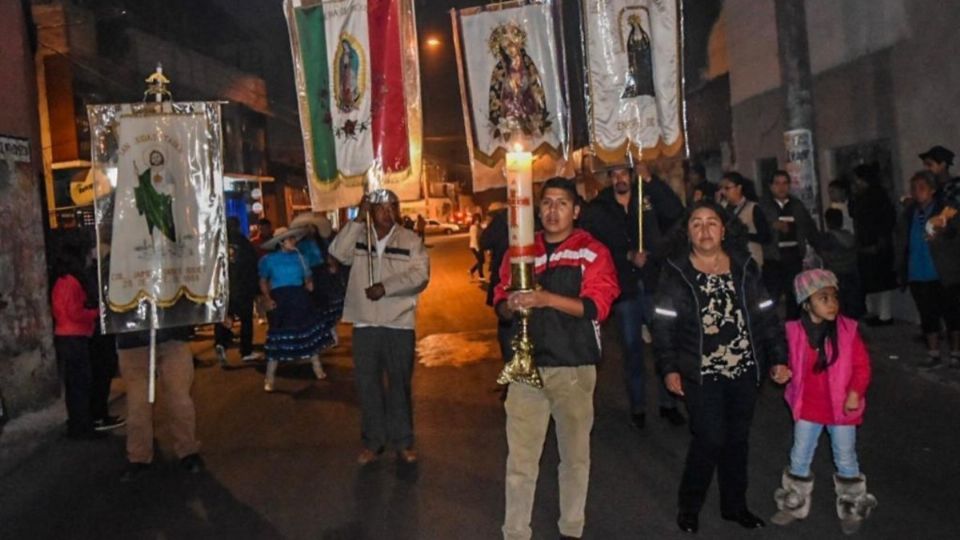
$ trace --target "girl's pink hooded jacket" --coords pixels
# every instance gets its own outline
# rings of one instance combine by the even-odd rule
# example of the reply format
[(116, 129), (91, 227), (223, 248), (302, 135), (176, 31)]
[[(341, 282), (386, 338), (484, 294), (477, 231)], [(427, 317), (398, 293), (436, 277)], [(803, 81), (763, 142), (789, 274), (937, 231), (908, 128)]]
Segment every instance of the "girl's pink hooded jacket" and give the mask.
[[(869, 356), (857, 330), (857, 321), (839, 315), (837, 319), (837, 338), (839, 353), (837, 360), (827, 370), (830, 393), (831, 408), (833, 412), (834, 421), (831, 425), (861, 425), (866, 404), (865, 393), (871, 379), (871, 369)], [(806, 332), (800, 320), (786, 322), (786, 331), (789, 354), (789, 367), (792, 373), (792, 380), (788, 383), (784, 396), (792, 411), (794, 421), (798, 420), (803, 409), (804, 381), (807, 370), (804, 363), (808, 358), (810, 347)], [(861, 395), (860, 407), (848, 414), (843, 410), (847, 395), (850, 390), (855, 390)], [(827, 356), (832, 353), (828, 342)]]

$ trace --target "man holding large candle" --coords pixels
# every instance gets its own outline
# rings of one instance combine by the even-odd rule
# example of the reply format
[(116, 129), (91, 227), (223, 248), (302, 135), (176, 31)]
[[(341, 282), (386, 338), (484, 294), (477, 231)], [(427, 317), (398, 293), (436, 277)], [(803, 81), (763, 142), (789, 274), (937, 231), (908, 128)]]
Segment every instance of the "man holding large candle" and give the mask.
[[(554, 177), (543, 184), (539, 206), (544, 230), (533, 237), (532, 250), (514, 250), (500, 267), (501, 281), (496, 288), (494, 301), (499, 317), (512, 320), (515, 312), (530, 310), (529, 326), (535, 364), (543, 383), (543, 388), (512, 382), (505, 405), (508, 452), (506, 475), (506, 506), (503, 533), (505, 539), (529, 539), (532, 534), (530, 524), (541, 454), (550, 418), (554, 418), (561, 461), (559, 468), (560, 509), (559, 530), (564, 537), (578, 538), (583, 532), (590, 463), (590, 437), (593, 421), (593, 396), (596, 379), (596, 363), (600, 360), (599, 325), (608, 315), (612, 304), (619, 293), (616, 270), (608, 250), (588, 233), (573, 226), (580, 211), (580, 202), (573, 181)], [(537, 289), (511, 292), (511, 258), (533, 259)], [(532, 215), (528, 224), (520, 220), (510, 225), (533, 228)]]

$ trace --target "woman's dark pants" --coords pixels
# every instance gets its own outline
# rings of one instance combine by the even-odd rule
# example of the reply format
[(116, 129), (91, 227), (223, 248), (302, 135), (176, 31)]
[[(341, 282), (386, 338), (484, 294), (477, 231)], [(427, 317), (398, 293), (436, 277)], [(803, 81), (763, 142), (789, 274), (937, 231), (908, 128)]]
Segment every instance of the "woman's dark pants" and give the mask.
[(744, 374), (736, 379), (705, 377), (701, 386), (684, 380), (684, 389), (692, 433), (692, 437), (679, 492), (679, 512), (697, 514), (701, 510), (715, 469), (717, 469), (722, 515), (734, 515), (746, 509), (747, 467), (749, 434), (757, 393), (753, 369)]

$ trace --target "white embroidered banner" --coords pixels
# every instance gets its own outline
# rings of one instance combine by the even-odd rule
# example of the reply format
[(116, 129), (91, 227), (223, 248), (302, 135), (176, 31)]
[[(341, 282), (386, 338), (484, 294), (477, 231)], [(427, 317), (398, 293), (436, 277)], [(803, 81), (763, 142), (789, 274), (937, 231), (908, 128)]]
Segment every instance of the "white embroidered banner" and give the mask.
[(594, 152), (605, 162), (622, 162), (629, 150), (637, 157), (650, 158), (661, 155), (674, 156), (684, 147), (683, 104), (681, 62), (681, 37), (678, 0), (582, 0), (588, 79), (590, 137)]
[(196, 303), (206, 303), (214, 296), (211, 292), (217, 266), (217, 258), (209, 256), (216, 239), (218, 223), (203, 218), (223, 214), (221, 197), (209, 197), (214, 188), (209, 159), (203, 149), (207, 126), (206, 118), (200, 114), (176, 115), (123, 116), (118, 124), (117, 183), (112, 223), (111, 255), (109, 262), (109, 294), (105, 303), (115, 312), (130, 311), (147, 299), (160, 307), (171, 307), (184, 297)]
[(452, 12), (454, 31), (457, 37), (458, 53), (468, 144), (471, 154), (474, 192), (506, 186), (503, 170), (505, 154), (518, 142), (535, 155), (533, 179), (538, 182), (557, 175), (571, 176), (572, 172), (566, 160), (568, 117), (559, 44), (551, 1), (511, 7), (470, 8)]

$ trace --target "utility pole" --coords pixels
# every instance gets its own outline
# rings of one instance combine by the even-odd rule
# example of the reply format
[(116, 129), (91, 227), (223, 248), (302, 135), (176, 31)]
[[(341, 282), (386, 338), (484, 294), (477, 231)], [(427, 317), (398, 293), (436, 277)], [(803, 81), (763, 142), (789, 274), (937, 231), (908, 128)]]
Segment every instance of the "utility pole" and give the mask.
[(815, 123), (812, 76), (809, 53), (809, 46), (806, 19), (805, 0), (775, 0), (775, 12), (778, 40), (778, 54), (785, 101), (786, 127), (784, 136), (787, 158), (786, 170), (790, 173), (792, 194), (804, 203), (819, 223), (821, 219), (821, 203), (817, 171), (817, 157), (814, 144), (815, 139)]

